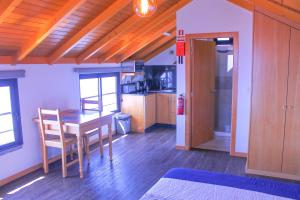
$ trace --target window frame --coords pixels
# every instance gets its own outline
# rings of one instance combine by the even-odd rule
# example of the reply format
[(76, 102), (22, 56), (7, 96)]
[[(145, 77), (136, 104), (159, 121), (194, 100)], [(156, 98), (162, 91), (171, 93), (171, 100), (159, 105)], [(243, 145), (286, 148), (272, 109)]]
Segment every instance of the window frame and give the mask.
[[(113, 72), (111, 73), (101, 73), (83, 74), (79, 74), (79, 91), (80, 89), (80, 80), (84, 79), (88, 79), (97, 78), (98, 80), (98, 93), (100, 98), (101, 96), (101, 103), (102, 101), (103, 96), (102, 91), (102, 85), (101, 80), (102, 78), (111, 77), (116, 77), (116, 86), (117, 104), (117, 110), (111, 112), (120, 112), (121, 106), (121, 95), (120, 78), (120, 73), (118, 72)], [(80, 102), (81, 100), (81, 90), (80, 92)], [(101, 104), (103, 110), (103, 103), (102, 105)], [(80, 103), (81, 105), (81, 102)]]
[(15, 141), (7, 144), (1, 145), (0, 146), (0, 152), (1, 152), (23, 145), (23, 140), (22, 127), (21, 120), (20, 105), (18, 87), (18, 80), (15, 78), (11, 79), (0, 79), (0, 87), (7, 86), (10, 88), (11, 106), (11, 113), (13, 120), (13, 129), (14, 133)]

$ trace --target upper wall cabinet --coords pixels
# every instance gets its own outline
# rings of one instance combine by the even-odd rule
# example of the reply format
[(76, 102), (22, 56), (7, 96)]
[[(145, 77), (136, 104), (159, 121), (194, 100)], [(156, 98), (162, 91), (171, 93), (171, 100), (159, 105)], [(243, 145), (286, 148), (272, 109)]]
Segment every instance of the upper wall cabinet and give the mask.
[(300, 139), (300, 46), (300, 31), (296, 30), (289, 26), (257, 12), (256, 11), (254, 23), (254, 47), (252, 81), (252, 94), (250, 136), (247, 170), (250, 173), (300, 180), (300, 147), (299, 143)]

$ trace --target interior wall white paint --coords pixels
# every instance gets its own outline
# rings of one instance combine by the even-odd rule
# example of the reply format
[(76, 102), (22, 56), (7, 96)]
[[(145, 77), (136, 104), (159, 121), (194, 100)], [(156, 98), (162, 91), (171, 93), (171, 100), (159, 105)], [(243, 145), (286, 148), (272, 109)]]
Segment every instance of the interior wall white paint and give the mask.
[[(38, 128), (36, 124), (33, 123), (32, 119), (37, 116), (37, 107), (68, 109), (80, 109), (80, 100), (79, 77), (78, 73), (73, 72), (73, 67), (99, 67), (103, 66), (108, 67), (116, 67), (120, 66), (115, 64), (97, 65), (64, 65), (58, 64), (56, 65), (19, 65), (15, 66), (5, 65), (0, 65), (0, 70), (24, 69), (26, 72), (26, 77), (18, 79), (18, 84), (20, 105), (21, 119), (23, 135), (23, 143), (22, 147), (8, 153), (0, 155), (0, 180), (15, 174), (42, 162)], [(52, 149), (49, 153), (49, 157), (54, 156), (58, 152)], [(103, 128), (104, 134), (107, 133), (107, 129)]]
[[(253, 16), (251, 12), (245, 10), (225, 0), (194, 0), (177, 12), (177, 29), (183, 29), (186, 34), (198, 33), (227, 32), (239, 32), (239, 57), (238, 64), (239, 68), (238, 75), (238, 91), (237, 114), (236, 141), (236, 152), (247, 152), (248, 148), (249, 123), (250, 119), (250, 106), (251, 84), (252, 51)], [(185, 92), (185, 64), (177, 64), (177, 95)], [(177, 145), (185, 145), (185, 116), (178, 116), (177, 119), (177, 140), (176, 138)]]
[(176, 61), (175, 49), (175, 45), (173, 45), (173, 46), (162, 52), (158, 55), (154, 57), (145, 63), (147, 65), (174, 65), (174, 64)]

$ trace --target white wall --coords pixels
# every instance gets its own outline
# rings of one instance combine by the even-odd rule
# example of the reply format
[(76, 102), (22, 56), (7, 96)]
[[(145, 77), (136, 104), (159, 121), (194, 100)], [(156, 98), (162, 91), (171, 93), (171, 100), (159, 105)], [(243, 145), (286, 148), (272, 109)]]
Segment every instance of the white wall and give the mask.
[[(64, 109), (80, 109), (80, 101), (79, 78), (78, 73), (73, 72), (73, 67), (83, 67), (85, 66), (71, 65), (19, 65), (15, 66), (5, 65), (0, 65), (0, 70), (5, 70), (22, 69), (26, 70), (26, 77), (18, 79), (19, 94), (21, 118), (23, 135), (23, 143), (22, 147), (14, 151), (1, 155), (0, 156), (0, 180), (10, 176), (42, 162), (38, 128), (36, 124), (33, 123), (32, 118), (37, 117), (37, 108), (40, 107), (59, 108)], [(101, 67), (101, 65), (89, 65), (86, 67)], [(50, 152), (49, 157), (55, 155), (54, 151)], [(108, 64), (107, 66), (117, 66)]]
[(174, 65), (174, 64), (176, 61), (176, 56), (175, 45), (173, 45), (173, 46), (162, 52), (158, 55), (154, 57), (145, 63), (147, 65)]
[[(177, 12), (177, 29), (183, 29), (186, 34), (197, 33), (228, 32), (239, 32), (239, 56), (238, 65), (239, 69), (238, 74), (238, 93), (237, 116), (236, 139), (236, 152), (247, 152), (248, 146), (249, 123), (250, 115), (250, 104), (251, 82), (252, 50), (252, 24), (253, 18), (252, 13), (232, 4), (225, 0), (193, 0), (192, 2)], [(177, 95), (185, 92), (185, 64), (177, 64)], [(185, 116), (177, 116), (177, 137), (176, 141), (177, 145), (185, 145)]]

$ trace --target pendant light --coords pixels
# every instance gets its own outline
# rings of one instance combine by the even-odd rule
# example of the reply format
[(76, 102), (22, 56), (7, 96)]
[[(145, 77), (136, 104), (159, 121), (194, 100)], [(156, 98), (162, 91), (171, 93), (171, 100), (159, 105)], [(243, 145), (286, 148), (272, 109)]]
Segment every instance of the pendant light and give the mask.
[(133, 3), (133, 7), (136, 14), (141, 17), (148, 17), (152, 16), (155, 12), (157, 8), (157, 4), (156, 0), (134, 0)]

